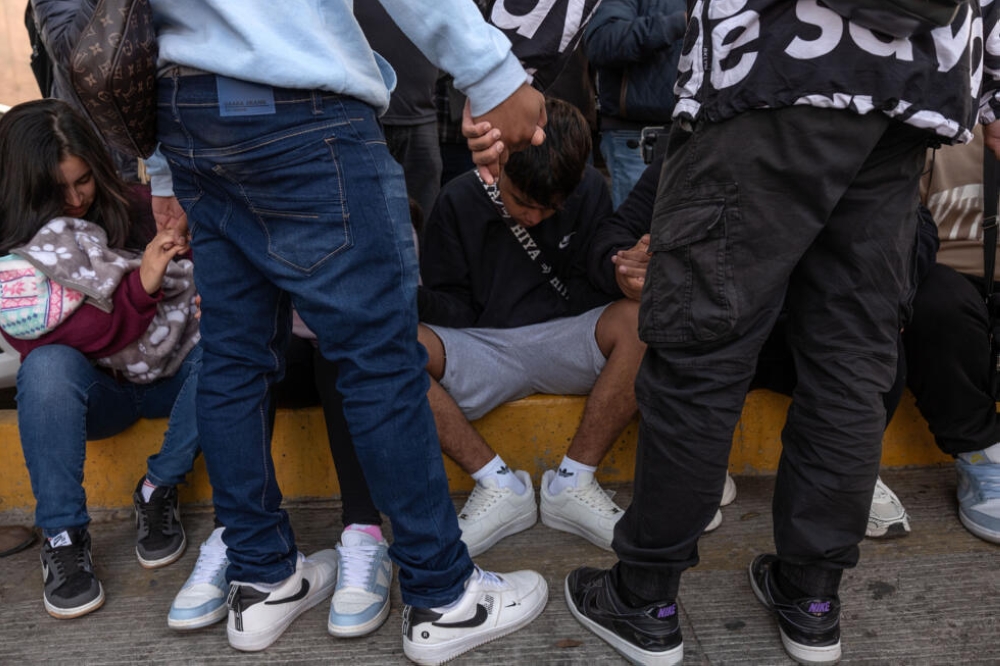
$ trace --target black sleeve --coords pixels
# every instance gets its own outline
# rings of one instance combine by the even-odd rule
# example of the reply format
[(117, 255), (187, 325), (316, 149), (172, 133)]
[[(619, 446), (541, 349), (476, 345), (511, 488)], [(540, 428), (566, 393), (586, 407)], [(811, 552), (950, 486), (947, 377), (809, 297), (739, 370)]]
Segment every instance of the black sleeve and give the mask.
[(447, 190), (442, 192), (426, 222), (420, 260), (422, 284), (418, 289), (418, 314), (421, 322), (450, 327), (469, 327), (474, 325), (480, 315), (471, 291), (471, 276), (467, 255), (457, 229), (461, 220), (452, 198)]
[(614, 213), (600, 224), (590, 248), (588, 259), (588, 272), (595, 284), (608, 293), (620, 293), (615, 276), (615, 267), (611, 260), (618, 251), (633, 247), (641, 236), (649, 232), (657, 189), (664, 160), (662, 156), (652, 162), (645, 170), (628, 196)]

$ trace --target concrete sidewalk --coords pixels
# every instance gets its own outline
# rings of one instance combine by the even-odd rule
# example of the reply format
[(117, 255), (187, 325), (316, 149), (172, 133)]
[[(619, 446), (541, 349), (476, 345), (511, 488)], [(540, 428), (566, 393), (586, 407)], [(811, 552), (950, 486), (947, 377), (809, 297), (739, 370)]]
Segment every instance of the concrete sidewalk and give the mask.
[[(197, 509), (183, 516), (189, 539), (188, 551), (177, 564), (150, 572), (141, 568), (135, 558), (131, 517), (127, 511), (104, 512), (92, 524), (94, 553), (108, 600), (101, 610), (77, 620), (61, 621), (50, 618), (43, 609), (38, 547), (0, 560), (0, 664), (353, 664), (405, 664), (400, 637), (400, 601), (395, 589), (390, 619), (371, 637), (340, 641), (326, 634), (326, 602), (305, 614), (265, 653), (243, 654), (228, 647), (223, 624), (184, 634), (168, 630), (165, 617), (173, 596), (193, 567), (199, 544), (211, 530), (211, 513)], [(908, 537), (887, 541), (864, 541), (860, 567), (846, 574), (842, 588), (844, 664), (1000, 664), (1000, 549), (968, 534), (957, 520), (954, 471), (950, 466), (888, 471), (882, 476), (908, 507), (914, 531)], [(686, 664), (791, 664), (781, 647), (775, 623), (753, 597), (745, 568), (755, 554), (771, 550), (770, 496), (774, 476), (737, 476), (737, 502), (723, 509), (723, 526), (701, 540), (701, 564), (684, 576), (680, 598)], [(562, 580), (571, 569), (582, 564), (609, 566), (615, 557), (577, 538), (539, 525), (505, 540), (476, 560), (485, 568), (501, 571), (532, 567), (547, 577), (551, 598), (542, 616), (528, 628), (462, 656), (453, 664), (616, 664), (624, 662), (604, 643), (582, 628), (566, 610)], [(293, 504), (289, 508), (303, 552), (334, 547), (340, 530), (338, 503)], [(631, 496), (631, 486), (620, 486), (616, 500), (626, 506)]]

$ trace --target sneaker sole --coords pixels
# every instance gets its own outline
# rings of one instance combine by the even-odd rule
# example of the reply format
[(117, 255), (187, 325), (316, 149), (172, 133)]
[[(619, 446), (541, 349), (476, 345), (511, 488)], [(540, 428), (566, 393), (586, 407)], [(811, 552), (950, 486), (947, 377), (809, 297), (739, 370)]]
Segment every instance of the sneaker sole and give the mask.
[(797, 662), (809, 666), (832, 666), (840, 662), (842, 653), (840, 640), (832, 646), (812, 647), (797, 643), (789, 638), (782, 628), (778, 620), (776, 611), (772, 608), (763, 592), (758, 586), (753, 573), (753, 561), (748, 567), (750, 583), (752, 589), (757, 599), (775, 619), (779, 630), (781, 640), (786, 653)]
[(541, 514), (542, 523), (549, 528), (573, 534), (585, 539), (594, 545), (608, 551), (612, 551), (611, 541), (603, 539), (576, 523), (564, 518), (552, 515), (544, 511)]
[(907, 519), (904, 519), (886, 524), (875, 524), (869, 523), (866, 533), (866, 537), (873, 538), (883, 538), (888, 539), (906, 536), (910, 533), (910, 527)]
[(531, 528), (537, 521), (537, 508), (533, 506), (531, 512), (523, 514), (512, 521), (503, 526), (503, 528), (492, 533), (487, 539), (476, 544), (466, 544), (470, 557), (476, 557), (491, 548), (502, 539), (512, 535)]
[(171, 564), (181, 558), (185, 551), (187, 543), (185, 534), (178, 549), (165, 557), (153, 560), (149, 559), (144, 559), (140, 553), (138, 547), (135, 551), (139, 562), (142, 567), (148, 569), (153, 569), (163, 567)]
[(238, 650), (249, 652), (254, 652), (264, 650), (276, 641), (281, 636), (294, 620), (306, 611), (311, 609), (330, 597), (335, 589), (336, 578), (334, 577), (329, 583), (313, 593), (306, 601), (292, 612), (265, 630), (250, 634), (244, 631), (230, 631), (227, 625), (227, 635), (230, 646)]
[(92, 601), (77, 607), (71, 608), (60, 608), (53, 605), (43, 596), (44, 605), (49, 615), (57, 619), (71, 619), (83, 616), (102, 607), (105, 601), (103, 586), (99, 582), (99, 595)]
[(616, 651), (632, 663), (654, 666), (672, 666), (683, 663), (683, 643), (672, 649), (660, 652), (647, 651), (624, 640), (613, 632), (592, 620), (579, 611), (572, 599), (572, 595), (569, 586), (569, 575), (564, 582), (564, 590), (566, 603), (572, 615), (585, 627), (607, 643)]
[(226, 618), (228, 614), (228, 608), (224, 602), (219, 608), (205, 615), (192, 618), (181, 619), (168, 617), (167, 623), (169, 628), (176, 630), (191, 630), (203, 628), (216, 623)]
[(340, 638), (350, 638), (364, 636), (378, 629), (387, 620), (390, 610), (390, 603), (387, 597), (385, 603), (377, 615), (367, 622), (355, 625), (338, 625), (328, 620), (327, 629), (330, 635)]
[(966, 514), (964, 510), (960, 508), (959, 513), (960, 520), (965, 528), (974, 535), (986, 541), (993, 543), (1000, 543), (1000, 533), (988, 529), (976, 523)]
[(407, 640), (404, 635), (403, 643), (404, 653), (411, 661), (424, 666), (438, 666), (482, 645), (510, 634), (528, 625), (540, 615), (546, 606), (548, 598), (548, 586), (544, 579), (539, 577), (541, 592), (541, 597), (534, 609), (513, 624), (497, 627), (492, 630), (434, 645), (416, 645)]

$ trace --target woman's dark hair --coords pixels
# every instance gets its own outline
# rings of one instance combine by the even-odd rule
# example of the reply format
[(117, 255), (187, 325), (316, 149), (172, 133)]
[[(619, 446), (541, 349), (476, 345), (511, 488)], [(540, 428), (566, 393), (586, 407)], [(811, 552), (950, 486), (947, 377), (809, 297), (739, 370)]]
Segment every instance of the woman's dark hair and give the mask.
[(592, 149), (590, 129), (582, 113), (574, 106), (562, 100), (549, 97), (546, 101), (547, 123), (545, 127), (546, 140), (539, 146), (530, 146), (511, 155), (504, 166), (504, 175), (527, 197), (534, 203), (546, 207), (555, 207), (570, 196), (579, 184)]
[(65, 200), (59, 163), (71, 155), (79, 158), (91, 168), (95, 184), (95, 196), (91, 208), (83, 217), (106, 230), (110, 247), (121, 248), (132, 245), (129, 211), (129, 188), (116, 171), (105, 144), (84, 118), (67, 103), (56, 99), (44, 99), (16, 105), (0, 117), (0, 254), (7, 254), (12, 249), (25, 244), (50, 220), (64, 215)]

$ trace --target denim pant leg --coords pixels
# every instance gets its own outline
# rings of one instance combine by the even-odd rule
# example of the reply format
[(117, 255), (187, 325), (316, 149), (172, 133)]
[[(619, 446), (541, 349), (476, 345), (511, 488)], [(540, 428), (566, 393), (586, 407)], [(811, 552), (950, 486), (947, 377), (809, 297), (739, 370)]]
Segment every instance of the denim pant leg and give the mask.
[[(611, 178), (611, 190), (613, 205), (616, 210), (626, 198), (646, 168), (639, 145), (640, 137), (640, 132), (633, 130), (609, 130), (601, 132), (600, 149)], [(628, 142), (635, 142), (635, 147), (630, 146)]]
[[(676, 597), (681, 572), (698, 563), (697, 541), (721, 499), (733, 433), (759, 352), (780, 311), (789, 285), (797, 282), (796, 266), (821, 234), (827, 220), (891, 122), (878, 114), (862, 117), (844, 112), (795, 107), (789, 109), (748, 112), (724, 123), (696, 125), (693, 135), (669, 157), (661, 180), (652, 227), (651, 258), (640, 313), (640, 336), (650, 345), (635, 384), (642, 418), (633, 502), (616, 528), (614, 547), (620, 559), (619, 580), (637, 596), (655, 601)], [(826, 508), (850, 504), (852, 526), (856, 513), (854, 484), (870, 475), (868, 502), (875, 477), (882, 428), (870, 433), (866, 423), (885, 423), (881, 395), (890, 387), (896, 359), (883, 355), (886, 321), (898, 321), (898, 300), (880, 317), (876, 342), (877, 377), (865, 384), (856, 412), (866, 425), (848, 433), (821, 434), (823, 449), (836, 438), (866, 461), (842, 477), (826, 468), (838, 459), (827, 451), (814, 468), (806, 468), (803, 479), (820, 483), (830, 476), (838, 479), (828, 493), (839, 498)], [(819, 513), (813, 536), (819, 543), (837, 543), (835, 558), (816, 551), (813, 563), (838, 570), (855, 562), (861, 533), (839, 532), (839, 519)], [(775, 514), (814, 506), (805, 486), (800, 493), (775, 496)], [(806, 435), (826, 427), (818, 413), (810, 422), (800, 422), (795, 430)], [(837, 401), (835, 393), (818, 386), (816, 402)], [(851, 340), (855, 353), (872, 355), (865, 341)], [(825, 155), (823, 179), (816, 178), (816, 155)], [(870, 267), (874, 275), (884, 275), (877, 262)], [(861, 216), (861, 225), (881, 222)], [(899, 276), (884, 273), (893, 285)], [(776, 534), (779, 555), (784, 540)]]
[(17, 379), (17, 414), (21, 443), (36, 502), (35, 521), (48, 537), (68, 528), (80, 528), (89, 524), (83, 480), (87, 441), (109, 437), (119, 433), (139, 419), (133, 384), (122, 383), (96, 368), (77, 350), (63, 345), (47, 345), (31, 351), (21, 364)]
[(426, 393), (425, 353), (416, 340), (416, 259), (401, 170), (388, 153), (373, 110), (359, 101), (325, 93), (275, 89), (276, 113), (247, 120), (219, 117), (214, 76), (161, 79), (159, 126), (163, 152), (171, 166), (177, 194), (188, 212), (196, 257), (195, 279), (202, 298), (203, 372), (199, 380), (199, 428), (220, 518), (227, 527), (231, 580), (274, 582), (288, 576), (294, 564), (294, 545), (287, 517), (283, 514), (270, 451), (269, 388), (278, 374), (290, 326), (288, 294), (305, 323), (318, 335), (322, 354), (337, 365), (344, 409), (374, 502), (392, 520), (394, 539), (390, 553), (400, 566), (399, 578), (404, 602), (422, 606), (442, 605), (457, 598), (473, 566), (460, 537)]
[(141, 415), (145, 418), (157, 418), (168, 417), (167, 429), (160, 451), (147, 459), (147, 476), (154, 485), (175, 486), (183, 483), (200, 450), (196, 417), (196, 392), (201, 363), (202, 351), (200, 345), (191, 350), (178, 370), (172, 377), (139, 387)]

